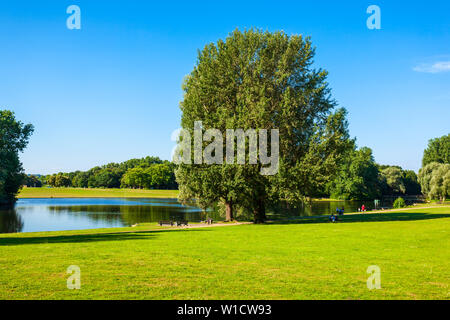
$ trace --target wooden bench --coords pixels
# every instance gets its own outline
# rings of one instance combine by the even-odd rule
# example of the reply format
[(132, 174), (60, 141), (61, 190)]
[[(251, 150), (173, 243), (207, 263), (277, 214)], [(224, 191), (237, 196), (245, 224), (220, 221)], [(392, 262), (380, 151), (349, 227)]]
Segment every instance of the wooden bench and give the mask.
[(183, 225), (188, 226), (188, 221), (184, 220), (180, 220), (182, 221), (176, 221), (176, 226), (181, 226)]
[(160, 226), (167, 225), (173, 226), (173, 221), (159, 221), (159, 224)]

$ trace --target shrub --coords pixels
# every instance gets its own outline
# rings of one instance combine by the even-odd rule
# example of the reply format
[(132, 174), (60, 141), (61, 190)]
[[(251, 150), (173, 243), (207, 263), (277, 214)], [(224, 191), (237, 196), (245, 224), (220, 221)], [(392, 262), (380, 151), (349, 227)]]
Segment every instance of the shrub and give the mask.
[(401, 197), (399, 197), (394, 201), (393, 206), (395, 208), (402, 208), (406, 206), (405, 200)]

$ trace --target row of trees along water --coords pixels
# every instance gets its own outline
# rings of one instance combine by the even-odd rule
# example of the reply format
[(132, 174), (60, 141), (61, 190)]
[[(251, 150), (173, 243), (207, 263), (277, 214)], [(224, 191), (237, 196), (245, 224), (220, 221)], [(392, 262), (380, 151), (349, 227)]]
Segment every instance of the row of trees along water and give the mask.
[[(335, 199), (352, 200), (375, 199), (385, 195), (416, 195), (425, 194), (431, 199), (445, 200), (450, 188), (449, 164), (450, 134), (442, 137), (430, 140), (427, 148), (424, 152), (423, 165), (418, 175), (412, 170), (403, 170), (400, 166), (380, 165), (375, 162), (370, 148), (365, 147), (349, 151), (333, 179), (326, 183), (322, 192), (318, 192), (318, 196), (330, 197)], [(46, 184), (55, 187), (108, 188), (178, 189), (174, 172), (177, 166), (171, 162), (162, 160), (157, 157), (147, 157), (140, 159), (133, 159), (120, 163), (113, 163), (103, 166), (99, 166), (86, 171), (78, 171), (67, 173), (59, 173), (46, 176), (39, 176), (29, 175), (25, 177), (25, 185), (29, 187), (40, 187)]]
[(29, 186), (36, 185), (36, 181), (40, 181), (37, 186), (45, 184), (55, 187), (99, 188), (129, 188), (152, 189), (177, 189), (177, 185), (174, 174), (175, 166), (172, 162), (155, 157), (147, 157), (139, 159), (133, 159), (120, 163), (112, 163), (102, 166), (98, 166), (86, 171), (78, 171), (66, 173), (62, 172), (38, 178), (29, 176)]
[[(317, 197), (329, 196), (341, 199), (373, 199), (385, 194), (419, 193), (419, 186), (430, 197), (445, 199), (449, 191), (449, 135), (431, 141), (424, 155), (423, 167), (417, 177), (415, 173), (396, 166), (376, 165), (370, 148), (357, 146), (355, 138), (350, 137), (346, 110), (338, 107), (327, 81), (328, 72), (314, 65), (315, 49), (310, 38), (299, 35), (290, 36), (282, 32), (267, 32), (251, 29), (243, 32), (236, 30), (225, 39), (206, 45), (198, 54), (198, 60), (192, 71), (185, 79), (183, 86), (184, 95), (179, 107), (182, 113), (181, 126), (192, 135), (195, 121), (202, 121), (202, 130), (214, 128), (224, 133), (228, 128), (278, 128), (280, 136), (278, 173), (270, 176), (260, 175), (262, 164), (250, 165), (227, 164), (223, 165), (183, 164), (177, 165), (151, 157), (98, 167), (85, 172), (60, 173), (39, 178), (41, 182), (57, 187), (128, 188), (176, 188), (178, 183), (179, 201), (186, 202), (195, 199), (200, 207), (204, 208), (219, 204), (225, 208), (227, 221), (233, 219), (233, 210), (244, 210), (252, 214), (256, 222), (264, 222), (266, 206), (282, 201), (293, 204)], [(18, 123), (11, 112), (4, 111), (1, 120), (1, 149), (0, 196), (4, 199), (13, 199), (25, 177), (17, 155), (25, 146), (33, 126)], [(30, 185), (35, 185), (36, 179), (29, 177)], [(225, 147), (217, 144), (215, 148)]]

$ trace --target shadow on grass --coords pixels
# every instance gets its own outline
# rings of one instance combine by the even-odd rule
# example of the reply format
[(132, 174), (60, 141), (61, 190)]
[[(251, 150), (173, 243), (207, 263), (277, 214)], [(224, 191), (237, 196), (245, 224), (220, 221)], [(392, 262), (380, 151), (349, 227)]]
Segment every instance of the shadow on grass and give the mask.
[(62, 243), (86, 243), (90, 242), (113, 241), (140, 240), (147, 240), (155, 238), (159, 233), (170, 232), (191, 232), (208, 231), (210, 230), (198, 229), (183, 229), (181, 230), (165, 230), (143, 231), (118, 232), (114, 233), (81, 234), (77, 235), (46, 236), (26, 237), (14, 237), (0, 238), (0, 246), (9, 246), (33, 244)]
[[(356, 214), (340, 216), (338, 218), (338, 223), (368, 222), (402, 221), (407, 221), (424, 220), (444, 218), (450, 218), (450, 214), (417, 213), (399, 212), (391, 212), (393, 213), (360, 214)], [(321, 216), (319, 217), (303, 217), (294, 219), (278, 220), (268, 221), (267, 224), (297, 224), (320, 223), (331, 223), (329, 220), (329, 216)]]

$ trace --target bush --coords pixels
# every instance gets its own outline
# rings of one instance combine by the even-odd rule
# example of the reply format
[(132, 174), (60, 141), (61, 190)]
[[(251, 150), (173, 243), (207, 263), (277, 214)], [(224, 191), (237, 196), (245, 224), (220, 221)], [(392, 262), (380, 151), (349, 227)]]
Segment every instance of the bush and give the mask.
[(406, 206), (405, 200), (401, 197), (399, 197), (394, 201), (393, 206), (395, 208), (402, 208)]

